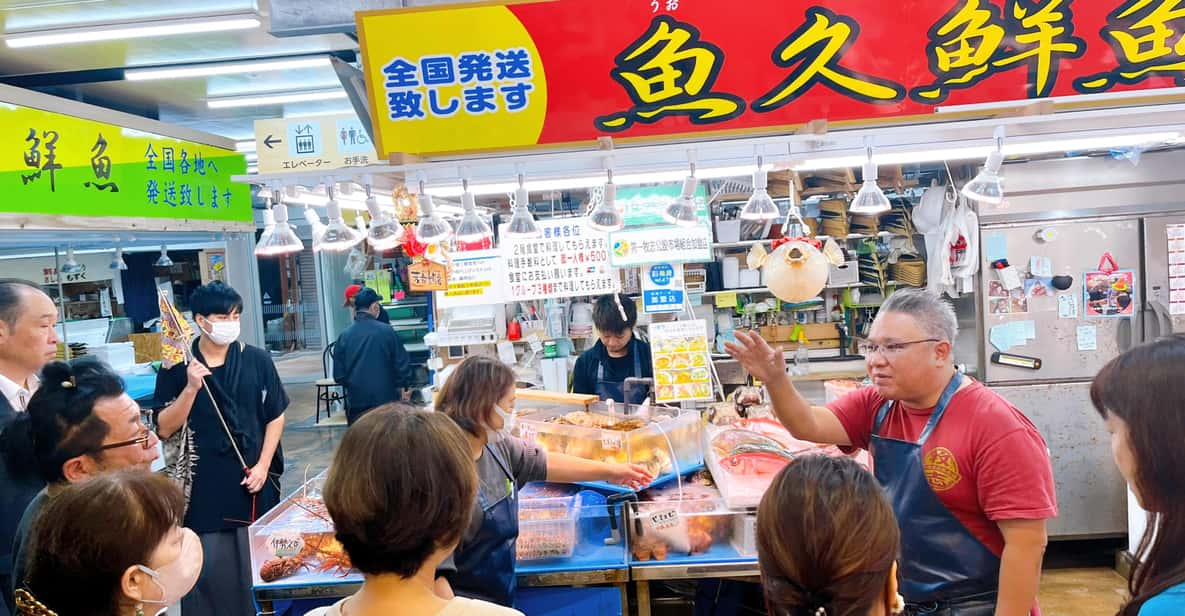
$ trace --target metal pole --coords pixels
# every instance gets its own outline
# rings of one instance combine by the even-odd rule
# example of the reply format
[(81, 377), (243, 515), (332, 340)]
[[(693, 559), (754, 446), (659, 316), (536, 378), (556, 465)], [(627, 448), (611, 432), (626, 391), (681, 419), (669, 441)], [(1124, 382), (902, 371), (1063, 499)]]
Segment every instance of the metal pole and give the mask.
[(62, 279), (59, 249), (56, 245), (54, 248), (55, 268), (55, 275), (59, 296), (59, 303), (61, 308), (62, 342), (64, 350), (64, 355), (66, 362), (71, 360), (71, 351), (69, 346), (67, 328), (67, 301), (64, 292)]

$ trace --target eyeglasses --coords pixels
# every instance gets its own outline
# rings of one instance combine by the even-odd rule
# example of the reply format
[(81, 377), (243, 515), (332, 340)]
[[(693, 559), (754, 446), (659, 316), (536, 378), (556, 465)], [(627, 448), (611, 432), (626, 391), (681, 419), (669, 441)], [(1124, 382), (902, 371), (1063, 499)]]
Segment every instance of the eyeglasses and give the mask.
[(133, 445), (140, 445), (142, 449), (147, 450), (153, 448), (153, 434), (147, 426), (143, 426), (141, 434), (133, 439), (113, 443), (100, 446), (98, 451), (103, 451)]
[(879, 353), (884, 357), (892, 357), (901, 354), (910, 346), (917, 344), (943, 341), (938, 339), (924, 339), (912, 341), (887, 343), (882, 345), (866, 341), (862, 341), (858, 343), (857, 348), (861, 355), (868, 356), (875, 353)]

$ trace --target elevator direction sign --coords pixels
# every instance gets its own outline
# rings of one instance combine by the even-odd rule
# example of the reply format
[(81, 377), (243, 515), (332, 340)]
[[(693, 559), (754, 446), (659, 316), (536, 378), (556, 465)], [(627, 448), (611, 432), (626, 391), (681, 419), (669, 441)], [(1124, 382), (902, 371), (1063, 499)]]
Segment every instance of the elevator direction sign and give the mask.
[(258, 158), (258, 169), (260, 173), (328, 171), (345, 167), (367, 166), (381, 162), (363, 125), (353, 113), (315, 118), (304, 118), (259, 120), (255, 122), (255, 139)]

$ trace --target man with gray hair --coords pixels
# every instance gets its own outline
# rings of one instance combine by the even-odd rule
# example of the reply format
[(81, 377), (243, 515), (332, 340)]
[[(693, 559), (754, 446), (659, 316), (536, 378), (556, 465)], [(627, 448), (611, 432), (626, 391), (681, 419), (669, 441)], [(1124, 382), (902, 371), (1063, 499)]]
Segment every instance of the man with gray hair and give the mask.
[(766, 384), (776, 415), (796, 438), (871, 451), (875, 473), (890, 498), (902, 530), (901, 585), (909, 614), (932, 613), (954, 616), (1017, 616), (1039, 613), (1036, 599), (1046, 538), (1046, 520), (1058, 515), (1047, 444), (1028, 419), (999, 395), (955, 370), (951, 348), (958, 330), (953, 307), (929, 291), (912, 289), (896, 291), (883, 303), (866, 340), (859, 343), (872, 384), (824, 406), (812, 406), (790, 383), (782, 351), (773, 349), (754, 333), (737, 331), (737, 343), (725, 347), (754, 376)]

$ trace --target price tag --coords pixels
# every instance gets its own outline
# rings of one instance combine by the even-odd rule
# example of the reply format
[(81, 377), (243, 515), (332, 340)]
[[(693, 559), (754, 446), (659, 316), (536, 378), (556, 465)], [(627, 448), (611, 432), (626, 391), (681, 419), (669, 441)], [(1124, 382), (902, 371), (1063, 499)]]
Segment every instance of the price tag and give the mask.
[(269, 536), (267, 542), (267, 547), (270, 553), (277, 558), (286, 558), (294, 556), (302, 552), (305, 544), (301, 534), (295, 531), (278, 531)]
[(648, 524), (653, 530), (658, 531), (669, 529), (678, 526), (679, 520), (679, 513), (674, 509), (666, 509), (651, 514), (648, 519)]
[(621, 433), (607, 430), (605, 430), (602, 435), (601, 440), (603, 449), (609, 451), (618, 451), (622, 449), (623, 445), (623, 438)]
[(736, 292), (729, 292), (727, 293), (721, 293), (715, 296), (715, 307), (720, 308), (735, 308), (737, 305), (737, 296)]

